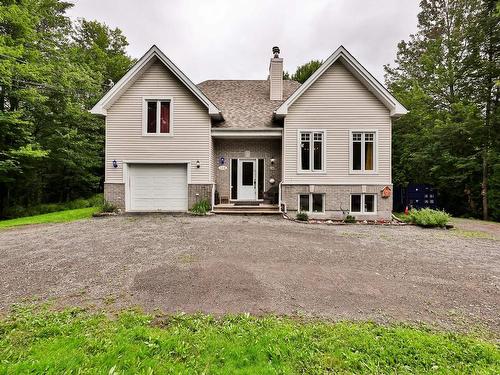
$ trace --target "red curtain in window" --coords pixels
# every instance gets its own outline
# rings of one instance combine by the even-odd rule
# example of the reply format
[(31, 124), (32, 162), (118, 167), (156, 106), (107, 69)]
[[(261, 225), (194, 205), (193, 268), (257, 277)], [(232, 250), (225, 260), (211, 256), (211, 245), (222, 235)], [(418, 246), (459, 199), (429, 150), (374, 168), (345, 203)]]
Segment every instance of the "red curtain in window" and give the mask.
[(160, 133), (169, 133), (170, 131), (170, 102), (161, 102), (160, 124)]

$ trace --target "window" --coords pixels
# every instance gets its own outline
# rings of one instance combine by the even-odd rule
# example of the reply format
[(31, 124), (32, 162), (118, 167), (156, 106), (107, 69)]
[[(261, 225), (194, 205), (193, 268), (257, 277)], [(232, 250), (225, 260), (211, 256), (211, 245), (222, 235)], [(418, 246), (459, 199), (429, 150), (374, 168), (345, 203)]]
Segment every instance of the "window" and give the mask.
[(324, 139), (324, 131), (312, 131), (310, 132), (300, 132), (300, 159), (299, 163), (301, 171), (309, 171), (313, 172), (318, 171), (323, 171), (324, 167), (323, 165), (324, 163), (323, 159), (324, 147), (323, 143)]
[(171, 133), (171, 100), (155, 99), (145, 99), (146, 107), (146, 113), (145, 118), (146, 122), (145, 129), (146, 134), (150, 135), (159, 134), (167, 134)]
[(351, 171), (367, 172), (371, 172), (375, 171), (375, 132), (352, 132), (351, 160)]
[(324, 194), (299, 194), (299, 212), (321, 213), (325, 212), (324, 211)]
[(351, 197), (351, 206), (350, 213), (363, 213), (367, 214), (376, 212), (376, 198), (375, 194), (352, 194)]

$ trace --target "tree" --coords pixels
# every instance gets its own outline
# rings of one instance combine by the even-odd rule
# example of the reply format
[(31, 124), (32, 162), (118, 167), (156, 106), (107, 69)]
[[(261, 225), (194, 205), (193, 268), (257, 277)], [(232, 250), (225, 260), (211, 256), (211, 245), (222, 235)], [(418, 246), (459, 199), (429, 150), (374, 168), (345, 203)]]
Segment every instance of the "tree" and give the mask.
[(88, 195), (98, 191), (103, 171), (104, 121), (87, 113), (89, 109), (109, 87), (109, 81), (116, 81), (127, 71), (133, 62), (125, 53), (126, 40), (119, 29), (112, 30), (94, 21), (80, 20), (74, 25), (65, 14), (72, 4), (59, 0), (3, 0), (0, 9), (0, 216), (6, 216), (14, 206), (27, 206), (43, 202), (62, 201)]
[[(292, 75), (290, 79), (303, 83), (322, 65), (322, 61), (316, 60), (311, 60), (309, 62), (297, 67), (296, 71)], [(288, 72), (285, 73), (288, 75)]]
[(500, 180), (497, 176), (491, 182), (490, 177), (496, 176), (499, 151), (498, 128), (498, 88), (495, 83), (499, 76), (498, 63), (499, 44), (498, 15), (495, 11), (494, 1), (470, 0), (423, 0), (418, 18), (418, 32), (399, 44), (395, 67), (386, 66), (386, 81), (391, 91), (409, 108), (410, 113), (394, 123), (393, 155), (394, 183), (404, 185), (409, 182), (430, 182), (440, 189), (442, 201), (446, 209), (455, 214), (481, 215), (486, 219), (489, 215), (489, 207), (496, 207), (492, 214), (493, 218), (500, 218), (500, 198), (488, 190), (488, 185)]

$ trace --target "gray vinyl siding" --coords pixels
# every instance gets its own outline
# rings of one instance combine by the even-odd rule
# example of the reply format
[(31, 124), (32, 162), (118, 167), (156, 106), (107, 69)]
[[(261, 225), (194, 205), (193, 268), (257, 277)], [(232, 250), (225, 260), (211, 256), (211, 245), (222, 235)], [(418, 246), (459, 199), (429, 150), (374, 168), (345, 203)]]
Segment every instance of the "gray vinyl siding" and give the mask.
[[(207, 108), (160, 62), (156, 60), (127, 90), (108, 110), (106, 120), (106, 137), (105, 178), (107, 183), (118, 182), (123, 182), (123, 160), (175, 162), (186, 161), (191, 163), (190, 183), (212, 183), (211, 160), (211, 145), (210, 122)], [(169, 96), (173, 98), (173, 118), (171, 126), (174, 136), (143, 136), (142, 122), (143, 96)], [(117, 160), (119, 167), (113, 169), (112, 160)], [(196, 163), (199, 159), (201, 167), (196, 169)]]
[[(391, 184), (391, 120), (389, 111), (371, 92), (348, 71), (341, 63), (337, 62), (330, 67), (325, 73), (289, 107), (284, 126), (284, 184)], [(298, 171), (298, 129), (324, 129), (326, 133), (326, 140), (324, 144), (326, 148), (325, 173), (306, 173)], [(377, 173), (370, 175), (366, 174), (360, 175), (350, 174), (350, 130), (377, 130)]]

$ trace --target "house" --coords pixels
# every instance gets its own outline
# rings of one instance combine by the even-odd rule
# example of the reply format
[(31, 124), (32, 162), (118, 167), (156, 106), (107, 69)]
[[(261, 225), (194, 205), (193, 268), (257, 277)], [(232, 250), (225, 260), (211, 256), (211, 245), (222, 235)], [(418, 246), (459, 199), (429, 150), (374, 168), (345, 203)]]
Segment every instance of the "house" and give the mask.
[(392, 207), (391, 188), (391, 123), (408, 111), (343, 47), (339, 47), (304, 84), (283, 79), (283, 61), (276, 46), (270, 59), (268, 79), (262, 80), (209, 80), (196, 85), (154, 45), (94, 107), (90, 112), (106, 117), (105, 174), (105, 198), (127, 211), (186, 211), (201, 199), (207, 199), (215, 210), (262, 208), (294, 214), (298, 211), (308, 212), (310, 217), (340, 218), (349, 213), (360, 219), (390, 219)]

